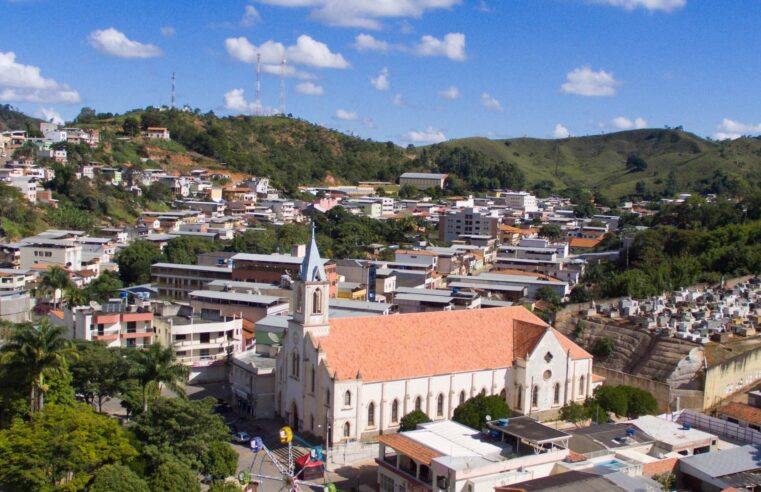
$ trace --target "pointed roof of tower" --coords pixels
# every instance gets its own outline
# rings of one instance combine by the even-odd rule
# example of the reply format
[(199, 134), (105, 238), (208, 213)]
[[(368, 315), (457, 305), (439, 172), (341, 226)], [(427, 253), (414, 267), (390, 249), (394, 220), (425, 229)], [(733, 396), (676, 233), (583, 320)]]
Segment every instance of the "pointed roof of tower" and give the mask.
[(311, 242), (308, 248), (300, 268), (299, 277), (302, 281), (308, 282), (319, 281), (327, 281), (327, 276), (324, 269), (324, 264), (325, 262), (320, 256), (316, 241), (315, 225), (312, 222), (312, 233)]

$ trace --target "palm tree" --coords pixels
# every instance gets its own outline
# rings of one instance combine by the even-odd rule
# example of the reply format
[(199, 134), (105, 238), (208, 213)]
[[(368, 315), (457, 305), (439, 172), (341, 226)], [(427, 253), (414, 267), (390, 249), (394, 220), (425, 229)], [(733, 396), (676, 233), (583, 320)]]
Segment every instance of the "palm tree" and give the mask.
[(49, 269), (41, 275), (41, 279), (38, 288), (41, 293), (52, 295), (55, 306), (58, 290), (62, 291), (73, 286), (72, 282), (67, 271), (61, 267), (55, 266)]
[(169, 347), (164, 347), (158, 343), (154, 343), (146, 350), (133, 350), (129, 354), (133, 364), (132, 376), (139, 382), (142, 392), (143, 411), (147, 411), (149, 395), (153, 394), (155, 399), (159, 394), (163, 385), (184, 398), (186, 390), (180, 385), (186, 381), (189, 371), (189, 367), (176, 362), (173, 350)]
[(16, 325), (7, 341), (0, 349), (0, 355), (5, 362), (21, 372), (31, 378), (30, 391), (30, 413), (42, 411), (44, 403), (44, 395), (48, 388), (45, 382), (45, 377), (60, 374), (65, 370), (68, 357), (75, 355), (75, 351), (70, 341), (63, 338), (63, 328), (52, 324), (43, 319), (38, 326), (27, 323)]
[(72, 286), (66, 288), (64, 295), (64, 301), (66, 305), (70, 310), (77, 306), (81, 306), (85, 305), (89, 301), (89, 297), (85, 291)]

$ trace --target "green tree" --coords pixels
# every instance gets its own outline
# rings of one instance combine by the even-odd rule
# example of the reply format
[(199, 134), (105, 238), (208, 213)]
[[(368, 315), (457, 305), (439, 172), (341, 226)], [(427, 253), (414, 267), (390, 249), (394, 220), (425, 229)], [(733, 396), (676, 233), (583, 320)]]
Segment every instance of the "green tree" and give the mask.
[(150, 273), (151, 265), (163, 260), (163, 255), (157, 246), (149, 241), (141, 240), (136, 240), (131, 243), (125, 248), (121, 250), (117, 256), (117, 262), (119, 266), (119, 272), (122, 282), (127, 285), (141, 284), (150, 282)]
[(227, 249), (230, 251), (257, 254), (270, 254), (274, 252), (277, 246), (277, 236), (272, 228), (268, 228), (263, 230), (248, 230), (240, 234), (236, 234)]
[(200, 484), (195, 473), (187, 466), (175, 460), (169, 460), (159, 465), (156, 471), (151, 477), (150, 483), (152, 491), (171, 492), (200, 492)]
[(626, 161), (626, 168), (633, 172), (641, 172), (647, 169), (647, 162), (643, 159), (635, 154), (630, 154)]
[(97, 406), (98, 411), (102, 411), (102, 406), (105, 400), (117, 396), (125, 388), (125, 384), (129, 376), (130, 365), (118, 350), (110, 349), (101, 342), (75, 341), (78, 356), (75, 361), (71, 363), (70, 370), (73, 378), (72, 385), (77, 394), (83, 395), (86, 401)]
[(90, 492), (150, 492), (147, 483), (128, 467), (120, 464), (108, 464), (99, 469), (95, 474), (95, 478), (87, 490)]
[(159, 343), (154, 343), (146, 350), (139, 351), (135, 350), (128, 353), (132, 366), (130, 372), (132, 377), (139, 383), (142, 393), (142, 400), (143, 412), (148, 409), (148, 401), (159, 396), (163, 385), (180, 396), (184, 396), (185, 392), (182, 384), (186, 381), (189, 371), (189, 367), (176, 362), (173, 349), (169, 347), (164, 347)]
[(96, 112), (93, 108), (87, 107), (83, 107), (75, 119), (74, 122), (78, 124), (85, 124), (94, 123), (96, 120)]
[(125, 135), (131, 136), (135, 136), (139, 134), (140, 128), (140, 123), (138, 119), (134, 117), (130, 116), (124, 119), (124, 121), (122, 125), (122, 129)]
[(583, 405), (571, 401), (565, 404), (561, 409), (559, 414), (559, 418), (564, 421), (572, 423), (576, 425), (580, 422), (587, 419), (588, 417), (587, 413)]
[(159, 463), (168, 456), (172, 456), (195, 471), (220, 475), (226, 475), (237, 467), (237, 453), (230, 453), (221, 450), (220, 444), (228, 446), (229, 431), (221, 417), (212, 411), (216, 401), (212, 398), (208, 397), (203, 400), (196, 401), (174, 398), (160, 398), (145, 412), (136, 417), (133, 429), (137, 437), (143, 444), (143, 451), (151, 463)]
[(481, 393), (465, 401), (454, 410), (453, 420), (474, 429), (481, 429), (486, 421), (486, 416), (488, 416), (493, 420), (510, 417), (513, 413), (505, 401), (501, 396), (495, 395), (487, 396)]
[(420, 410), (413, 410), (413, 411), (403, 416), (400, 422), (400, 431), (406, 431), (415, 430), (419, 424), (430, 422), (432, 421), (425, 413)]
[(196, 264), (198, 254), (207, 253), (215, 250), (215, 244), (211, 240), (203, 238), (193, 237), (180, 237), (169, 240), (163, 251), (167, 261), (171, 263), (192, 264)]
[(414, 186), (409, 184), (405, 184), (400, 187), (397, 193), (398, 199), (413, 199), (418, 197), (421, 195), (420, 190)]
[(87, 285), (84, 290), (88, 298), (97, 302), (103, 303), (117, 295), (118, 291), (123, 287), (123, 285), (116, 272), (104, 271)]
[(54, 304), (56, 304), (64, 290), (73, 286), (72, 282), (67, 271), (62, 268), (57, 266), (54, 266), (45, 271), (41, 276), (37, 291), (52, 297)]
[(222, 479), (235, 475), (237, 468), (239, 455), (228, 443), (220, 440), (212, 442), (209, 446), (206, 455), (203, 460), (204, 466), (201, 472), (206, 475), (210, 475), (216, 479)]
[(64, 302), (67, 308), (72, 309), (76, 307), (85, 305), (89, 302), (89, 298), (86, 291), (75, 287), (67, 287), (64, 292)]
[(216, 482), (212, 484), (209, 489), (209, 492), (239, 492), (243, 489), (235, 482), (227, 481), (225, 482)]
[(654, 396), (648, 391), (639, 388), (623, 385), (618, 387), (627, 397), (627, 417), (632, 419), (637, 418), (643, 415), (652, 415), (658, 413), (658, 403)]
[(676, 483), (676, 474), (669, 472), (663, 472), (665, 473), (656, 474), (651, 477), (654, 480), (659, 483), (662, 487), (663, 491), (667, 492), (673, 489)]
[(599, 357), (606, 357), (612, 354), (615, 350), (615, 344), (610, 337), (605, 336), (596, 340), (593, 346), (591, 351), (594, 356)]
[(618, 416), (626, 416), (628, 411), (628, 394), (618, 386), (611, 386), (603, 385), (595, 390), (594, 398), (601, 408), (607, 412), (611, 412)]
[(71, 342), (63, 338), (63, 328), (52, 325), (43, 319), (38, 326), (27, 323), (16, 325), (7, 341), (0, 349), (0, 354), (4, 363), (13, 365), (18, 370), (23, 371), (28, 383), (29, 409), (31, 413), (42, 411), (44, 404), (44, 396), (48, 389), (45, 379), (50, 376), (63, 374), (66, 370), (67, 364), (67, 358), (73, 354)]
[(86, 404), (79, 404), (72, 407), (50, 405), (27, 421), (17, 419), (10, 428), (0, 432), (0, 485), (3, 490), (9, 492), (39, 490), (82, 490), (101, 466), (106, 464), (127, 462), (137, 454), (124, 431), (114, 419), (96, 414)]
[(541, 228), (539, 232), (539, 236), (546, 238), (551, 241), (555, 241), (560, 240), (563, 236), (563, 232), (560, 226), (556, 224), (544, 224)]
[(553, 288), (549, 286), (543, 286), (538, 288), (535, 295), (537, 300), (543, 300), (550, 304), (551, 306), (556, 307), (560, 305), (561, 299)]
[(584, 285), (579, 284), (579, 285), (574, 286), (570, 293), (569, 300), (572, 303), (585, 303), (591, 301), (591, 296)]

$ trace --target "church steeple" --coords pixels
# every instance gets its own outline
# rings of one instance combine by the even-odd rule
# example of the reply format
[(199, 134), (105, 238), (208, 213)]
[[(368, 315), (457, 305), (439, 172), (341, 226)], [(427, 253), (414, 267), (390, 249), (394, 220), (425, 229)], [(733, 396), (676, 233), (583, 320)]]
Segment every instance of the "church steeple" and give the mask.
[(322, 281), (327, 281), (327, 276), (324, 269), (324, 262), (320, 257), (319, 251), (316, 242), (315, 225), (313, 221), (312, 226), (312, 230), (311, 241), (299, 271), (299, 278), (303, 281), (307, 282)]
[(301, 265), (298, 277), (295, 283), (296, 289), (294, 301), (295, 305), (293, 320), (305, 330), (309, 330), (317, 336), (327, 335), (329, 328), (329, 295), (330, 289), (329, 280), (324, 267), (325, 261), (321, 257), (317, 246), (315, 228), (313, 223), (311, 241)]

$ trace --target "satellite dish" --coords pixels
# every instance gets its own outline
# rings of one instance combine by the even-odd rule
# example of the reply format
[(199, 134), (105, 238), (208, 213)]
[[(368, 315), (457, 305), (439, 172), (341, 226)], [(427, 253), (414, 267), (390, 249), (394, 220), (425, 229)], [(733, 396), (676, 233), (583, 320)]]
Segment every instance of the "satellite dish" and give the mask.
[(98, 303), (95, 301), (90, 301), (89, 304), (90, 307), (95, 310), (101, 310), (102, 308), (102, 306)]

